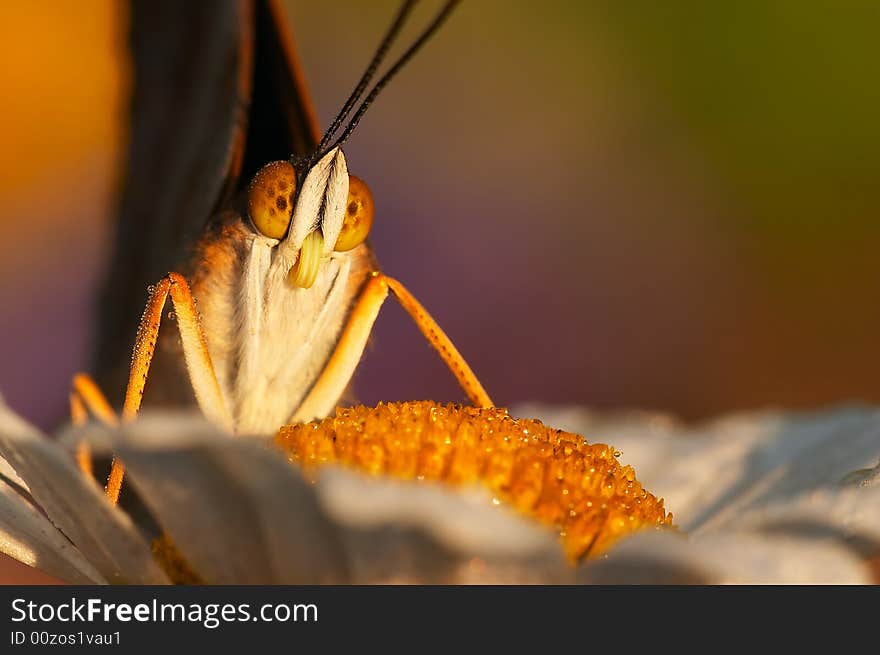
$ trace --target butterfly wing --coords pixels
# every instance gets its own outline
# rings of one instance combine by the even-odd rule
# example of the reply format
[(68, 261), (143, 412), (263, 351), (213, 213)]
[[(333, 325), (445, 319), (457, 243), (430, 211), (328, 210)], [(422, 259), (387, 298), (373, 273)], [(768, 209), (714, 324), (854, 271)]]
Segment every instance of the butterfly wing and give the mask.
[(311, 152), (320, 136), (280, 3), (263, 0), (205, 0), (181, 3), (174, 0), (131, 0), (129, 37), (133, 80), (129, 120), (129, 139), (117, 207), (116, 231), (109, 269), (101, 295), (95, 354), (95, 370), (100, 381), (113, 393), (125, 378), (136, 327), (147, 296), (147, 287), (182, 263), (213, 215), (226, 205), (257, 168), (268, 161)]

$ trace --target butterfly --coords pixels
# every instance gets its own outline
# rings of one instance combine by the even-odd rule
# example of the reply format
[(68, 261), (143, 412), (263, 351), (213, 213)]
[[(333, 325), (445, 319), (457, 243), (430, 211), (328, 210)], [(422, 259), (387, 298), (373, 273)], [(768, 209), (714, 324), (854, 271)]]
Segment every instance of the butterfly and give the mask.
[[(207, 418), (233, 433), (272, 434), (283, 424), (320, 419), (334, 410), (358, 364), (382, 304), (389, 294), (397, 298), (477, 407), (494, 404), (467, 363), (436, 322), (400, 282), (382, 273), (367, 240), (373, 222), (374, 202), (366, 182), (349, 173), (343, 147), (378, 94), (440, 28), (459, 1), (447, 1), (423, 31), (377, 81), (373, 81), (417, 2), (404, 0), (357, 85), (326, 132), (319, 130), (280, 3), (270, 1), (179, 3), (133, 1), (131, 14), (134, 87), (130, 139), (113, 259), (104, 291), (96, 361), (97, 380), (106, 388), (120, 388), (128, 377), (121, 418), (131, 421), (138, 413), (148, 376), (156, 402), (197, 405)], [(98, 385), (82, 373), (73, 379), (72, 413), (81, 420), (88, 410), (112, 423), (115, 419)], [(111, 499), (117, 499), (123, 470), (117, 461), (107, 488)], [(178, 330), (159, 330), (167, 303)], [(145, 286), (150, 297), (138, 323)]]

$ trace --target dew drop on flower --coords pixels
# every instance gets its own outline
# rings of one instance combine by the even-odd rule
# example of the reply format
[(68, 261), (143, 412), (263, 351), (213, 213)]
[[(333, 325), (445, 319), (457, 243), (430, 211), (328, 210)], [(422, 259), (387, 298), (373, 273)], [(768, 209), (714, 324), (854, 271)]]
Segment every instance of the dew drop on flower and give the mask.
[(548, 428), (538, 420), (512, 418), (505, 409), (464, 407), (421, 402), (384, 403), (374, 408), (363, 407), (339, 408), (334, 417), (307, 424), (282, 427), (275, 440), (292, 461), (313, 476), (323, 464), (341, 465), (374, 475), (413, 480), (437, 481), (453, 486), (481, 483), (493, 494), (493, 503), (504, 503), (558, 531), (566, 554), (573, 561), (602, 554), (617, 539), (640, 529), (672, 526), (672, 515), (664, 510), (663, 501), (646, 491), (635, 477), (633, 468), (619, 464), (619, 452), (605, 444), (591, 444), (579, 435)]

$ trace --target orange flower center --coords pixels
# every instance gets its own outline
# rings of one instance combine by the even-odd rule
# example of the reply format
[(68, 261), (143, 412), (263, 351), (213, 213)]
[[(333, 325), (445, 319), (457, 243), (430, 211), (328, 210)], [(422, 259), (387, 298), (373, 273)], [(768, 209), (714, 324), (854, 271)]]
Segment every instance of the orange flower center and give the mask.
[(572, 561), (604, 552), (616, 539), (642, 528), (671, 526), (673, 516), (664, 510), (663, 501), (642, 488), (631, 466), (622, 466), (617, 459), (620, 453), (608, 445), (587, 443), (583, 437), (544, 426), (540, 421), (512, 418), (505, 409), (492, 408), (484, 409), (420, 401), (338, 409), (335, 417), (310, 423), (282, 427), (275, 440), (291, 460), (310, 472), (325, 464), (343, 465), (374, 475), (385, 475), (402, 479), (438, 481), (453, 486), (476, 483), (484, 484), (499, 501), (509, 504), (525, 514), (558, 530), (566, 553)]

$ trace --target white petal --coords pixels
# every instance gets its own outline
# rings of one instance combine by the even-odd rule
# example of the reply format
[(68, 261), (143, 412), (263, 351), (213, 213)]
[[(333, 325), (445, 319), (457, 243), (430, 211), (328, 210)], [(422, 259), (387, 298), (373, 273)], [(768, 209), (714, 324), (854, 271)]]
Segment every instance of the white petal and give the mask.
[(621, 461), (634, 466), (640, 482), (655, 495), (664, 498), (678, 525), (694, 534), (734, 528), (752, 512), (761, 512), (766, 505), (787, 502), (820, 489), (835, 489), (845, 479), (864, 479), (866, 487), (880, 458), (880, 411), (861, 408), (852, 408), (809, 414), (759, 412), (735, 414), (707, 423), (689, 427), (659, 421), (656, 415), (633, 413), (621, 420), (608, 422), (580, 409), (523, 407), (554, 427), (560, 427), (582, 434), (591, 442), (600, 441), (611, 444), (622, 452)]
[(14, 469), (5, 458), (0, 457), (0, 479), (5, 480), (13, 487), (21, 490), (29, 494), (30, 491), (26, 484), (15, 471)]
[(604, 559), (588, 564), (579, 571), (580, 581), (601, 584), (868, 584), (872, 582), (868, 565), (843, 546), (790, 537), (748, 533), (706, 535), (702, 538), (690, 540), (680, 534), (653, 531), (640, 533), (619, 543)]
[(176, 414), (147, 413), (117, 434), (105, 430), (101, 434), (126, 463), (129, 478), (186, 558), (207, 581), (223, 583), (306, 583), (339, 582), (369, 583), (432, 582), (441, 583), (563, 582), (571, 580), (575, 570), (566, 563), (555, 533), (491, 504), (491, 498), (412, 483), (369, 479), (337, 469), (322, 470), (316, 491), (283, 456), (258, 441), (221, 434), (201, 418)]
[(319, 473), (318, 494), (329, 515), (342, 527), (353, 570), (354, 582), (362, 584), (398, 583), (445, 584), (561, 583), (573, 580), (574, 569), (565, 562), (558, 535), (502, 506), (493, 505), (491, 497), (481, 489), (453, 490), (442, 485), (369, 477), (329, 466)]
[(72, 540), (79, 550), (104, 577), (111, 582), (154, 584), (167, 582), (167, 578), (155, 564), (149, 547), (126, 514), (110, 505), (96, 484), (83, 476), (66, 453), (17, 416), (0, 399), (0, 452), (27, 484), (34, 498), (46, 512), (51, 522)]
[(880, 557), (880, 487), (864, 487), (847, 485), (834, 488), (823, 488), (788, 499), (771, 501), (744, 514), (737, 524), (737, 529), (775, 537), (809, 539), (816, 544), (825, 544), (845, 549), (865, 562)]
[(82, 555), (49, 521), (24, 499), (19, 492), (0, 480), (0, 551), (23, 563), (38, 569), (58, 579), (75, 584), (105, 584), (106, 580), (98, 572)]
[(846, 485), (868, 487), (880, 486), (880, 459), (876, 466), (856, 470), (849, 473), (841, 480), (841, 485)]
[(259, 441), (222, 434), (204, 419), (176, 414), (146, 414), (116, 435), (113, 447), (125, 463), (131, 482), (193, 568), (210, 584), (315, 584), (347, 581), (347, 572), (342, 548), (332, 524), (324, 518), (315, 498), (313, 489), (280, 454)]
[[(735, 428), (718, 435), (716, 426), (709, 426), (707, 435), (718, 451), (722, 438), (742, 442), (743, 452), (735, 462), (728, 459), (731, 470), (723, 476), (728, 479), (735, 473), (735, 479), (723, 485), (703, 484), (704, 500), (693, 504), (686, 527), (695, 533), (723, 529), (744, 524), (752, 513), (762, 514), (767, 506), (789, 503), (823, 490), (837, 490), (841, 481), (854, 470), (875, 464), (880, 457), (880, 415), (875, 411), (852, 409), (817, 414), (779, 416), (775, 418), (745, 417), (733, 422)], [(722, 463), (711, 456), (709, 445), (700, 460), (691, 460), (695, 466), (702, 465), (720, 472)], [(737, 439), (737, 430), (761, 434), (753, 441), (749, 438)], [(843, 507), (833, 512), (844, 519)]]

